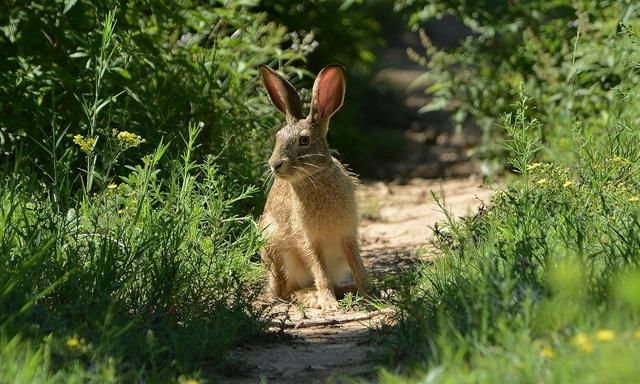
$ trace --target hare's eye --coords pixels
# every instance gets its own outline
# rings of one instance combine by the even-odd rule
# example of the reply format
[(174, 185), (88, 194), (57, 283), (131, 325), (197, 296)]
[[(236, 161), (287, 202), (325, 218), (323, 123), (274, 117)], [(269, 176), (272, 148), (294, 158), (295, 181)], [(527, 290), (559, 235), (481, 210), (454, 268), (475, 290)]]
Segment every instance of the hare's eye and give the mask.
[(299, 139), (299, 145), (304, 146), (306, 146), (310, 144), (310, 137), (305, 135), (306, 136), (300, 136)]

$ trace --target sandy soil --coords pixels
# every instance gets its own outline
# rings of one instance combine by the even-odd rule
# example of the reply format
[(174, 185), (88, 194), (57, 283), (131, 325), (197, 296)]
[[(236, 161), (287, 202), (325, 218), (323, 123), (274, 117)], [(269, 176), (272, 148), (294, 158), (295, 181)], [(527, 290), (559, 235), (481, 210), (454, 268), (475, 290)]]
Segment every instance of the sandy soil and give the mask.
[[(301, 308), (295, 304), (276, 302), (273, 307), (274, 322), (271, 328), (273, 337), (242, 346), (232, 352), (232, 359), (238, 363), (232, 377), (225, 377), (220, 381), (231, 383), (309, 383), (342, 382), (341, 376), (357, 376), (369, 381), (375, 379), (375, 368), (368, 362), (368, 354), (374, 349), (369, 340), (372, 331), (385, 322), (390, 321), (389, 312), (383, 309), (374, 312), (347, 310), (332, 312)], [(487, 204), (492, 190), (482, 186), (476, 178), (443, 181), (415, 179), (404, 185), (392, 185), (379, 182), (363, 183), (358, 195), (361, 214), (360, 241), (363, 260), (374, 279), (409, 268), (419, 259), (415, 251), (427, 247), (432, 225), (445, 217), (431, 198), (431, 190), (445, 197), (445, 205), (455, 217), (473, 213), (484, 200)]]

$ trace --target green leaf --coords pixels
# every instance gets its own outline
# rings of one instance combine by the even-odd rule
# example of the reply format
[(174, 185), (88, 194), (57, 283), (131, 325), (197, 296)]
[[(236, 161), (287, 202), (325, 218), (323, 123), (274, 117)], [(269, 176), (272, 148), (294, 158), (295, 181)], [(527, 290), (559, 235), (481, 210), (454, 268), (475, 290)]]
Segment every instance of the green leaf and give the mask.
[(63, 11), (63, 14), (66, 14), (77, 2), (77, 0), (65, 0), (65, 7)]
[(123, 68), (117, 67), (113, 67), (112, 70), (114, 71), (124, 78), (129, 80), (132, 78), (130, 72)]
[(77, 52), (75, 52), (69, 55), (70, 58), (79, 58), (86, 57), (88, 56), (87, 52), (79, 51)]
[(425, 113), (438, 110), (442, 110), (446, 107), (447, 103), (447, 99), (435, 99), (430, 103), (419, 109), (420, 114), (421, 113)]

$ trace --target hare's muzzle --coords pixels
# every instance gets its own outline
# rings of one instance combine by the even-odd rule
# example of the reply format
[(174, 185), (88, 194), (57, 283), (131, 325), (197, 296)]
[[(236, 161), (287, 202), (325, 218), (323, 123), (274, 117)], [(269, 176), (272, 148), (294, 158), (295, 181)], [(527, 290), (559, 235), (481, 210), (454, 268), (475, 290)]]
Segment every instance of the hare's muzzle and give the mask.
[(277, 174), (283, 171), (284, 171), (287, 160), (286, 158), (281, 158), (277, 159), (271, 159), (269, 160), (269, 164), (273, 172)]

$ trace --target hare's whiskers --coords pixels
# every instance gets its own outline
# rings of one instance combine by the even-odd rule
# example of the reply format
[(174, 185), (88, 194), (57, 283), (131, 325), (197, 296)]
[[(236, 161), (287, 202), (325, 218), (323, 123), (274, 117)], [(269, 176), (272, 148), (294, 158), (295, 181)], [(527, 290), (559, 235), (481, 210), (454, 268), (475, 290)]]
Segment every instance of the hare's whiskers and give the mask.
[(264, 181), (263, 184), (263, 189), (266, 189), (271, 187), (272, 186), (275, 179), (273, 173), (270, 173)]
[(303, 155), (298, 157), (298, 159), (302, 159), (316, 156), (325, 157), (327, 156), (325, 154), (317, 153), (311, 153), (313, 154), (309, 154)]
[(273, 183), (274, 179), (274, 175), (272, 170), (267, 161), (266, 163), (265, 161), (264, 165), (266, 169), (265, 170), (262, 174), (261, 176), (263, 180), (262, 187), (264, 190), (266, 187), (270, 187)]
[(317, 189), (317, 185), (316, 185), (312, 176), (308, 171), (301, 167), (293, 166), (291, 167), (293, 168), (301, 171), (307, 175), (310, 182), (311, 182), (315, 189)]
[(315, 164), (310, 163), (306, 162), (303, 162), (300, 164), (312, 166), (318, 169), (321, 169), (321, 167)]

